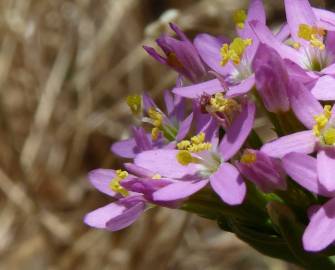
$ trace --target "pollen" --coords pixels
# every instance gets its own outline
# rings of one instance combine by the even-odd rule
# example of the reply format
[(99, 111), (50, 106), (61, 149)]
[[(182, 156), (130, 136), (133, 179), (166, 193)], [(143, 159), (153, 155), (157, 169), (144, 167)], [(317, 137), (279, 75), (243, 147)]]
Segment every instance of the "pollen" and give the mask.
[(335, 145), (335, 128), (330, 128), (325, 131), (324, 130), (323, 137), (324, 141), (326, 145)]
[(240, 62), (246, 48), (252, 44), (252, 39), (243, 39), (239, 37), (237, 37), (228, 45), (227, 43), (223, 44), (223, 45), (220, 50), (221, 58), (221, 63), (220, 61), (221, 66), (224, 66), (230, 61), (237, 65), (241, 63)]
[(129, 107), (131, 111), (134, 115), (139, 115), (141, 111), (142, 107), (142, 99), (140, 95), (129, 95), (126, 99), (127, 104)]
[(256, 162), (256, 154), (250, 151), (246, 150), (245, 150), (240, 160), (241, 163), (247, 164), (251, 164), (255, 162)]
[(322, 131), (328, 123), (331, 116), (331, 106), (329, 105), (325, 105), (324, 107), (324, 111), (322, 114), (314, 116), (315, 121), (316, 123), (313, 128), (313, 133), (314, 131), (315, 136), (320, 136)]
[(236, 112), (240, 111), (241, 110), (241, 106), (236, 100), (228, 98), (225, 98), (224, 94), (222, 93), (217, 93), (210, 99), (210, 103), (207, 107), (208, 112), (213, 113), (217, 113), (217, 112), (221, 113), (230, 121), (232, 120)]
[(154, 108), (150, 108), (148, 111), (148, 114), (153, 125), (154, 126), (151, 132), (151, 136), (153, 140), (157, 140), (160, 133), (160, 128), (162, 127), (163, 119), (163, 115), (155, 109)]
[(115, 192), (120, 194), (125, 197), (130, 193), (125, 189), (125, 188), (121, 186), (120, 182), (124, 179), (128, 177), (128, 172), (121, 170), (117, 170), (116, 172), (116, 176), (112, 179), (109, 185), (111, 189)]
[(322, 40), (322, 39), (325, 34), (325, 30), (321, 28), (316, 27), (307, 25), (308, 24), (300, 24), (299, 27), (298, 33), (298, 37), (310, 42), (310, 45), (321, 50), (325, 50), (325, 46)]
[(192, 137), (191, 140), (184, 140), (178, 143), (177, 145), (177, 149), (182, 151), (185, 150), (185, 151), (195, 153), (210, 150), (212, 146), (211, 143), (207, 142), (205, 142), (205, 134), (202, 132), (197, 135)]
[(194, 159), (190, 152), (186, 150), (180, 150), (177, 154), (176, 159), (177, 157), (178, 162), (182, 165), (185, 166), (189, 165), (189, 164), (194, 162)]
[(243, 29), (245, 25), (245, 21), (247, 17), (247, 15), (245, 11), (246, 10), (241, 9), (240, 10), (236, 10), (234, 14), (233, 15), (233, 20), (235, 24), (238, 28)]

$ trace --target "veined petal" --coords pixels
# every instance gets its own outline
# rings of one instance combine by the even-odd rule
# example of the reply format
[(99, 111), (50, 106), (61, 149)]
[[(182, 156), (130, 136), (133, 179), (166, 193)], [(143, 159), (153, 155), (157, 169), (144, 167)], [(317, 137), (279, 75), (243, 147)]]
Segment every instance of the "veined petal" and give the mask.
[(324, 111), (321, 105), (311, 93), (303, 84), (296, 80), (291, 80), (289, 84), (289, 90), (288, 92), (291, 106), (295, 114), (300, 121), (300, 122), (304, 124), (306, 128), (312, 129), (315, 124), (314, 116), (321, 114)]
[(210, 183), (215, 192), (219, 195), (224, 202), (230, 205), (238, 205), (242, 203), (245, 197), (246, 193), (246, 186), (244, 181), (237, 169), (232, 165), (228, 163), (222, 163), (218, 170), (214, 174), (210, 176)]
[(113, 197), (117, 194), (109, 187), (110, 183), (115, 176), (115, 171), (110, 169), (95, 169), (97, 170), (90, 171), (89, 175), (88, 175), (90, 182), (95, 188), (101, 192)]
[(229, 61), (225, 66), (221, 66), (220, 61), (221, 63), (221, 57), (220, 50), (223, 44), (224, 43), (228, 43), (228, 40), (223, 38), (215, 37), (208, 34), (200, 34), (195, 37), (194, 41), (194, 45), (198, 51), (203, 61), (213, 70), (222, 75), (227, 75), (233, 70), (233, 66)]
[(156, 201), (172, 201), (184, 199), (187, 197), (192, 195), (207, 185), (208, 181), (207, 178), (206, 180), (192, 181), (179, 181), (168, 185), (164, 187), (153, 193), (153, 200)]
[(305, 250), (315, 252), (323, 250), (335, 241), (335, 197), (321, 207), (316, 213), (312, 215), (310, 222), (305, 231), (303, 237), (303, 245)]
[(312, 26), (317, 26), (317, 19), (308, 1), (309, 0), (284, 0), (287, 22), (289, 26), (291, 34), (294, 40), (298, 40), (303, 42), (307, 42), (302, 39), (298, 37), (299, 26), (302, 24), (306, 24)]
[(204, 82), (184, 87), (177, 87), (173, 89), (173, 93), (178, 94), (176, 95), (182, 96), (188, 98), (199, 98), (201, 95), (206, 94), (212, 95), (216, 93), (223, 92), (224, 88), (218, 79), (214, 79)]
[(328, 31), (327, 34), (326, 41), (325, 43), (327, 52), (333, 53), (332, 54), (334, 57), (335, 53), (335, 31)]
[(331, 76), (327, 75), (326, 75), (319, 78), (314, 86), (311, 90), (311, 92), (316, 99), (324, 101), (327, 100), (335, 100), (335, 87), (330, 87), (334, 85), (335, 85), (335, 78)]
[(325, 196), (331, 196), (332, 194), (327, 191), (320, 185), (318, 177), (317, 166), (317, 161), (315, 158), (305, 154), (295, 152), (291, 152), (283, 157), (282, 162), (283, 167), (287, 174), (294, 180), (299, 184), (308, 190), (316, 194), (319, 194)]
[(303, 131), (284, 136), (275, 140), (265, 144), (261, 149), (261, 151), (270, 156), (276, 158), (281, 158), (287, 154), (291, 152), (295, 152), (309, 154), (315, 151), (316, 142), (316, 138), (312, 130)]
[(110, 219), (106, 224), (106, 228), (111, 231), (117, 231), (123, 229), (127, 227), (136, 221), (144, 211), (146, 207), (145, 201), (141, 201), (124, 210), (121, 214)]
[(226, 133), (222, 140), (221, 144), (220, 144), (219, 148), (224, 160), (226, 161), (233, 157), (242, 146), (252, 130), (254, 121), (256, 108), (254, 102), (249, 102), (243, 106), (241, 114), (237, 115), (232, 124), (226, 131)]
[(245, 94), (251, 90), (255, 83), (255, 77), (256, 76), (252, 75), (251, 76), (237, 84), (229, 87), (227, 93), (226, 92), (226, 97), (233, 97), (240, 96)]
[(318, 25), (318, 26), (328, 30), (332, 30), (332, 29), (328, 27), (333, 26), (335, 26), (335, 13), (324, 9), (314, 8), (312, 8), (314, 13), (318, 19), (319, 20)]
[(335, 151), (330, 149), (328, 150), (320, 150), (317, 155), (317, 167), (319, 178), (321, 185), (325, 187), (325, 189), (329, 191), (330, 192), (335, 192)]
[(123, 205), (121, 205), (116, 203), (112, 203), (97, 209), (87, 214), (84, 218), (84, 222), (88, 225), (92, 227), (104, 229), (106, 229), (106, 223), (111, 219), (122, 214), (125, 210), (127, 208)]
[(160, 175), (164, 177), (175, 179), (179, 179), (193, 177), (193, 179), (198, 170), (196, 165), (192, 164), (185, 166), (181, 165), (177, 160), (176, 155), (177, 157), (178, 150), (167, 150), (159, 149), (157, 150), (146, 151), (137, 155), (134, 160), (134, 163), (138, 166), (142, 167)]

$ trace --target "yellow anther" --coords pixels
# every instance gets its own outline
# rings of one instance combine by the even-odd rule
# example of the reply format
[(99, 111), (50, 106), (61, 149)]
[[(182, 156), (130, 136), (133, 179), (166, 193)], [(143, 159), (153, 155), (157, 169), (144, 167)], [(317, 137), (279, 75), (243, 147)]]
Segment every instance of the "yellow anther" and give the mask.
[(188, 140), (184, 140), (182, 141), (177, 144), (177, 149), (180, 150), (187, 150), (190, 145), (191, 147), (191, 142)]
[(140, 95), (129, 95), (126, 99), (127, 104), (134, 115), (136, 115), (140, 114), (142, 107), (142, 99)]
[(218, 112), (224, 113), (227, 117), (231, 119), (234, 115), (236, 112), (241, 110), (241, 106), (240, 105), (236, 100), (228, 98), (225, 98), (223, 94), (218, 92), (215, 96), (210, 99), (210, 104), (207, 108), (209, 112), (213, 113)]
[(246, 10), (239, 9), (241, 10), (236, 10), (234, 14), (233, 15), (233, 19), (235, 24), (238, 28), (243, 29), (245, 24), (245, 21), (247, 17), (247, 15), (245, 11)]
[(121, 186), (120, 182), (124, 179), (128, 177), (128, 172), (121, 170), (117, 170), (116, 172), (116, 176), (112, 179), (109, 185), (111, 189), (117, 193), (119, 193), (123, 196), (127, 196), (129, 193), (125, 188)]
[(177, 145), (177, 149), (179, 150), (196, 153), (199, 152), (210, 150), (212, 146), (211, 143), (207, 142), (205, 142), (205, 133), (202, 132), (197, 135), (192, 137), (191, 140), (184, 140), (178, 143)]
[(323, 44), (322, 38), (325, 34), (325, 30), (324, 29), (313, 26), (310, 26), (306, 24), (300, 24), (299, 27), (298, 33), (298, 37), (310, 42), (310, 45), (321, 50), (323, 50), (325, 47), (324, 42)]
[(196, 161), (189, 151), (185, 150), (180, 150), (177, 154), (176, 158), (177, 158), (178, 161), (181, 165), (186, 166)]
[(316, 123), (313, 128), (313, 133), (314, 131), (315, 136), (320, 136), (322, 131), (327, 124), (332, 114), (330, 105), (325, 105), (324, 107), (324, 111), (322, 114), (314, 116), (314, 119)]
[(128, 177), (128, 172), (126, 171), (121, 170), (117, 170), (116, 173), (117, 177), (121, 178), (122, 179), (126, 179), (124, 178)]
[(246, 150), (245, 150), (240, 160), (241, 163), (250, 164), (256, 162), (256, 154), (250, 151)]
[(154, 108), (150, 108), (148, 111), (148, 114), (151, 120), (154, 127), (151, 132), (151, 136), (153, 140), (157, 140), (159, 135), (161, 126), (162, 126), (163, 120), (163, 115), (155, 109)]
[(192, 144), (188, 149), (188, 151), (195, 153), (199, 152), (206, 151), (210, 150), (212, 146), (211, 143), (205, 142), (204, 143), (196, 144)]
[(236, 37), (229, 45), (226, 43), (222, 45), (220, 52), (221, 56), (221, 60), (220, 64), (223, 66), (227, 64), (230, 59), (234, 64), (238, 65), (240, 62), (244, 52), (246, 48), (252, 44), (252, 39), (243, 39), (239, 37)]
[(204, 132), (200, 132), (198, 135), (194, 136), (191, 138), (191, 142), (194, 144), (200, 144), (204, 142), (205, 140), (205, 134)]
[(332, 127), (327, 129), (323, 132), (322, 136), (323, 134), (323, 139), (325, 144), (328, 145), (335, 145), (335, 128)]
[(159, 174), (154, 174), (152, 177), (152, 179), (157, 180), (161, 179), (161, 175)]
[(152, 127), (151, 133), (151, 137), (153, 141), (156, 141), (158, 138), (160, 133), (160, 129), (158, 127), (154, 127), (153, 129)]
[(302, 46), (301, 45), (299, 42), (293, 42), (292, 45), (293, 48), (298, 49)]

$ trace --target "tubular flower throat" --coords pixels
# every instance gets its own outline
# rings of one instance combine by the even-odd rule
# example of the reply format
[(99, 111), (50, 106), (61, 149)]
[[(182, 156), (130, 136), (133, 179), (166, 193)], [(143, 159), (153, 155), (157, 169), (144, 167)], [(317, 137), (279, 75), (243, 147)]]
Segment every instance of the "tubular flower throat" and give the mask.
[(247, 17), (247, 15), (245, 11), (246, 10), (239, 9), (241, 10), (236, 10), (234, 14), (233, 15), (233, 20), (235, 24), (238, 28), (243, 29), (245, 24), (245, 21)]
[(178, 143), (177, 147), (179, 151), (177, 155), (177, 159), (179, 163), (185, 166), (191, 163), (197, 163), (199, 160), (195, 157), (193, 157), (191, 153), (196, 153), (204, 151), (210, 150), (212, 146), (210, 142), (205, 142), (205, 134), (202, 132), (198, 134), (199, 135), (193, 137), (189, 140), (184, 140)]
[(255, 153), (251, 152), (252, 151), (245, 150), (240, 160), (241, 163), (247, 164), (251, 164), (255, 162), (257, 158)]
[(321, 114), (314, 117), (316, 123), (313, 128), (314, 135), (320, 138), (321, 142), (326, 145), (330, 146), (334, 146), (335, 144), (335, 128), (331, 126), (328, 125), (329, 121), (331, 117), (331, 107), (330, 105), (326, 105), (325, 107), (324, 105), (324, 113)]
[(120, 182), (124, 179), (128, 177), (128, 172), (121, 170), (117, 170), (116, 172), (116, 176), (112, 179), (110, 183), (110, 187), (113, 191), (118, 193), (125, 197), (128, 196), (128, 191), (124, 188), (121, 186)]
[(240, 62), (246, 48), (252, 44), (252, 39), (243, 39), (239, 37), (237, 37), (228, 45), (227, 43), (223, 44), (223, 45), (220, 50), (221, 58), (221, 63), (220, 61), (221, 66), (224, 66), (230, 61), (237, 65), (241, 63)]
[(162, 114), (158, 112), (158, 111), (153, 108), (150, 108), (148, 111), (149, 118), (151, 119), (151, 122), (154, 127), (151, 132), (151, 135), (153, 140), (157, 140), (160, 132), (160, 128), (162, 127), (163, 118)]
[[(306, 24), (301, 24), (299, 25), (298, 36), (301, 38), (305, 40), (310, 42), (310, 45), (321, 50), (325, 50), (325, 46), (322, 40), (322, 39), (325, 34), (325, 30), (321, 28), (318, 28), (314, 26), (310, 26)], [(299, 43), (294, 43), (293, 47), (297, 48), (301, 47)]]
[(141, 113), (142, 107), (142, 99), (140, 95), (129, 95), (126, 99), (127, 104), (129, 107), (131, 111), (134, 115), (139, 115)]

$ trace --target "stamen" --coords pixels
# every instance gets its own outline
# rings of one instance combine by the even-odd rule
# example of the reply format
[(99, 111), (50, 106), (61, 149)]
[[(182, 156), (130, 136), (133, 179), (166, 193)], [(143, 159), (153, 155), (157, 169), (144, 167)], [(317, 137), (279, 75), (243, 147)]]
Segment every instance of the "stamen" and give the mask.
[(177, 149), (182, 150), (180, 151), (186, 150), (184, 151), (195, 153), (199, 152), (206, 151), (210, 150), (212, 146), (211, 143), (207, 142), (204, 142), (205, 138), (205, 134), (202, 132), (197, 135), (198, 136), (194, 136), (190, 139), (192, 140), (184, 140), (182, 141), (177, 144)]
[(228, 45), (227, 43), (223, 44), (223, 45), (220, 51), (221, 57), (222, 57), (220, 65), (223, 66), (227, 64), (229, 60), (233, 62), (234, 64), (238, 65), (240, 62), (246, 48), (252, 44), (252, 39), (243, 39), (239, 37), (237, 37)]
[(127, 104), (134, 115), (139, 115), (141, 111), (142, 107), (142, 99), (140, 95), (129, 95), (126, 99)]
[(325, 50), (325, 46), (322, 40), (322, 38), (325, 34), (325, 30), (324, 29), (313, 26), (310, 26), (306, 24), (300, 24), (299, 27), (298, 33), (298, 37), (310, 42), (310, 45), (321, 50)]
[(245, 11), (246, 10), (241, 9), (240, 10), (236, 10), (234, 14), (233, 15), (233, 19), (235, 23), (235, 24), (238, 28), (243, 29), (245, 24), (245, 21), (247, 17), (247, 15)]
[(325, 105), (324, 107), (324, 111), (322, 114), (314, 116), (315, 121), (316, 123), (313, 128), (313, 133), (314, 131), (315, 136), (320, 136), (323, 128), (326, 126), (330, 118), (332, 113), (331, 112), (331, 106), (329, 105)]
[(163, 115), (155, 109), (154, 108), (150, 108), (148, 111), (148, 114), (151, 120), (152, 120), (152, 125), (153, 123), (154, 127), (151, 132), (152, 140), (157, 140), (160, 133), (160, 129), (162, 126), (163, 119)]
[(240, 162), (246, 164), (250, 164), (256, 162), (256, 154), (248, 150), (245, 150), (240, 160)]
[(116, 176), (112, 179), (109, 185), (111, 189), (117, 193), (119, 193), (123, 196), (126, 197), (129, 193), (125, 188), (121, 186), (120, 182), (124, 179), (128, 177), (128, 172), (120, 170), (117, 170), (116, 172)]
[(329, 128), (323, 132), (323, 138), (326, 145), (335, 145), (335, 128), (331, 127), (332, 128)]
[(180, 150), (177, 154), (176, 158), (177, 158), (178, 161), (181, 165), (186, 166), (193, 162), (193, 157), (189, 151), (185, 150)]

